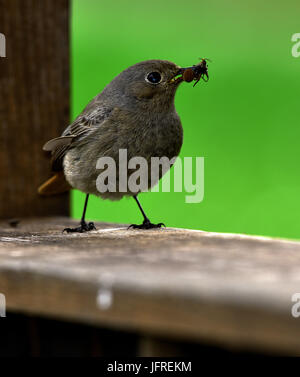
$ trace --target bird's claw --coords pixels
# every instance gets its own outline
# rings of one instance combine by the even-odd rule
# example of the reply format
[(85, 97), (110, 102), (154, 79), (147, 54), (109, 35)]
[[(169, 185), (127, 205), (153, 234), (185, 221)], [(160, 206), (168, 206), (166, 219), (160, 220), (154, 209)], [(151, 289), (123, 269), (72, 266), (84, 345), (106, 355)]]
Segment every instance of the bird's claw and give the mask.
[(164, 223), (160, 223), (156, 224), (151, 223), (149, 220), (144, 220), (144, 222), (143, 223), (139, 225), (137, 224), (132, 224), (127, 228), (130, 229), (148, 229), (161, 228), (162, 226), (166, 227)]
[(64, 232), (71, 233), (82, 233), (94, 230), (96, 230), (96, 228), (93, 222), (85, 223), (87, 222), (81, 222), (80, 226), (76, 228), (66, 228), (63, 230), (63, 234)]

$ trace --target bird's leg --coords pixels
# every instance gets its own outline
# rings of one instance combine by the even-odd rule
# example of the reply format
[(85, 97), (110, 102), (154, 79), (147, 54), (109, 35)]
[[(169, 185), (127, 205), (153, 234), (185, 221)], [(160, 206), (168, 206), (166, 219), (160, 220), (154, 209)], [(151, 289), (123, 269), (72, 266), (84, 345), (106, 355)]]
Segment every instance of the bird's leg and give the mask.
[(93, 230), (96, 230), (95, 226), (93, 222), (86, 223), (85, 218), (88, 201), (89, 195), (88, 193), (86, 196), (83, 213), (82, 216), (80, 223), (80, 226), (75, 228), (66, 228), (62, 231), (64, 232), (71, 233), (77, 232), (81, 233)]
[(165, 224), (161, 223), (156, 224), (152, 224), (149, 219), (146, 215), (138, 199), (137, 200), (137, 196), (134, 196), (134, 198), (144, 218), (144, 219), (143, 223), (139, 225), (135, 224), (130, 225), (128, 229), (130, 228), (137, 229), (145, 229), (160, 228), (163, 226), (165, 226)]

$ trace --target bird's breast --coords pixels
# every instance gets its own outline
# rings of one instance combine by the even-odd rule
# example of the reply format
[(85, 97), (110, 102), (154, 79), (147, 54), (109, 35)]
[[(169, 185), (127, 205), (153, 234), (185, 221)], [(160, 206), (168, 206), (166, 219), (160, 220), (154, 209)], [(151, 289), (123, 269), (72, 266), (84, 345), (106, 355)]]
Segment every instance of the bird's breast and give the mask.
[(130, 154), (143, 157), (147, 159), (151, 157), (161, 157), (165, 156), (170, 158), (178, 156), (182, 145), (183, 137), (183, 132), (181, 122), (176, 113), (172, 116), (152, 119), (150, 118), (136, 125), (130, 133), (128, 147)]

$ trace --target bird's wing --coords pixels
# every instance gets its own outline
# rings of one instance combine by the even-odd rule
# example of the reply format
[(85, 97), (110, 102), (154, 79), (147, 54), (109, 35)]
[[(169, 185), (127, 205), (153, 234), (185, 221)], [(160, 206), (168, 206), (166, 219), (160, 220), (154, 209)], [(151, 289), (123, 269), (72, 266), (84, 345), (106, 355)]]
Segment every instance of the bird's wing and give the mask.
[(73, 123), (68, 126), (61, 136), (56, 138), (49, 141), (43, 146), (43, 150), (51, 152), (52, 156), (51, 161), (53, 170), (58, 171), (62, 169), (62, 164), (64, 156), (68, 149), (71, 148), (73, 143), (86, 137), (97, 128), (109, 117), (112, 112), (112, 108), (105, 107), (95, 103), (94, 106), (87, 107), (85, 111), (75, 119)]

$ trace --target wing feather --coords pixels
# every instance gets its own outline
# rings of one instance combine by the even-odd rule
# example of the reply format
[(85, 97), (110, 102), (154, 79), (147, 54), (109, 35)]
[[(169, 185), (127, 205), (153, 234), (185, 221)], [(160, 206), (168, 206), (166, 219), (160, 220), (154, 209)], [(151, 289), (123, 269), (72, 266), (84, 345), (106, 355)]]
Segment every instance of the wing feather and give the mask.
[(53, 139), (49, 141), (43, 146), (43, 150), (47, 151), (51, 151), (52, 156), (51, 161), (53, 170), (58, 171), (62, 169), (63, 165), (63, 159), (68, 149), (72, 148), (72, 144), (77, 141), (86, 137), (97, 128), (100, 127), (104, 120), (105, 120), (109, 117), (113, 110), (113, 109), (103, 106), (95, 101), (92, 106), (88, 106), (84, 112), (76, 118), (73, 123), (69, 125), (60, 137)]

